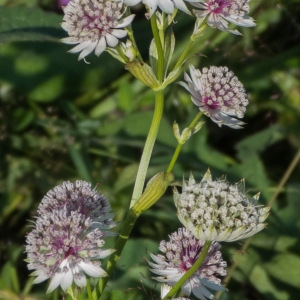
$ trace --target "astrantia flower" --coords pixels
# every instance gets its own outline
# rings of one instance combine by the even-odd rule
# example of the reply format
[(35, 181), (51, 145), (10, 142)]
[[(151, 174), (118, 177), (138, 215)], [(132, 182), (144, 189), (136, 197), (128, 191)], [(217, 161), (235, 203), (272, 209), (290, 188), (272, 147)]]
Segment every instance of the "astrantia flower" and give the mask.
[(69, 214), (76, 211), (84, 216), (84, 218), (91, 218), (92, 226), (100, 229), (110, 236), (110, 233), (106, 230), (116, 226), (115, 222), (112, 220), (113, 216), (110, 212), (111, 207), (108, 200), (103, 195), (99, 194), (96, 190), (91, 188), (91, 183), (82, 180), (78, 180), (74, 183), (67, 181), (55, 187), (44, 196), (38, 208), (37, 213), (43, 215), (54, 210), (59, 210), (65, 207), (68, 213)]
[(104, 234), (99, 228), (92, 228), (92, 220), (77, 211), (70, 212), (66, 206), (51, 211), (44, 210), (43, 214), (37, 218), (33, 230), (27, 235), (26, 242), (27, 261), (29, 270), (35, 270), (32, 274), (35, 278), (34, 283), (39, 283), (50, 278), (51, 280), (47, 292), (51, 292), (59, 286), (65, 291), (72, 285), (73, 281), (79, 287), (86, 287), (86, 275), (93, 277), (100, 277), (107, 276), (106, 272), (102, 269), (99, 260), (108, 256), (115, 250), (111, 249), (102, 249), (104, 242), (103, 238)]
[(198, 106), (199, 110), (209, 117), (220, 126), (225, 125), (238, 130), (245, 123), (233, 117), (243, 118), (248, 102), (244, 87), (232, 71), (229, 71), (227, 67), (217, 67), (213, 66), (209, 68), (203, 68), (202, 71), (199, 70), (190, 65), (190, 77), (186, 72), (184, 75), (185, 82), (180, 82), (181, 85), (188, 90), (191, 95), (191, 99), (196, 106)]
[(190, 14), (190, 12), (186, 6), (184, 2), (186, 1), (191, 2), (198, 1), (200, 0), (124, 0), (124, 4), (129, 5), (127, 6), (132, 6), (136, 5), (141, 2), (146, 5), (149, 11), (149, 15), (152, 16), (152, 14), (156, 11), (158, 7), (163, 11), (168, 14), (172, 14), (173, 13), (175, 8), (177, 8), (183, 11), (188, 14)]
[(65, 14), (63, 19), (62, 28), (68, 32), (69, 37), (61, 39), (61, 41), (68, 44), (79, 44), (69, 51), (72, 53), (80, 52), (79, 60), (85, 57), (95, 50), (95, 53), (98, 57), (107, 47), (116, 47), (120, 39), (126, 36), (127, 32), (124, 28), (132, 22), (134, 15), (130, 15), (123, 19), (124, 10), (122, 13), (123, 3), (110, 0), (72, 0), (63, 9)]
[[(165, 299), (163, 298), (168, 294), (172, 287), (166, 284), (163, 284), (161, 287), (161, 299)], [(174, 298), (171, 299), (175, 300), (190, 300), (189, 298), (183, 297), (178, 297)]]
[(208, 170), (199, 184), (196, 182), (191, 174), (188, 182), (183, 181), (182, 192), (181, 194), (174, 188), (174, 199), (179, 219), (184, 226), (192, 232), (195, 237), (201, 240), (216, 241), (225, 241), (230, 242), (249, 237), (263, 229), (266, 225), (264, 222), (268, 215), (269, 207), (257, 206), (258, 194), (249, 200), (245, 193), (244, 181), (238, 184), (231, 185), (224, 180), (219, 180), (213, 181), (210, 173)]
[(240, 34), (240, 32), (236, 30), (230, 30), (228, 27), (228, 22), (232, 23), (236, 25), (246, 27), (250, 27), (255, 26), (254, 20), (250, 17), (244, 15), (249, 12), (249, 4), (250, 0), (204, 0), (199, 3), (193, 3), (191, 4), (199, 9), (193, 10), (194, 14), (199, 18), (203, 18), (207, 17), (207, 24), (218, 29), (223, 31), (227, 31), (236, 34)]
[[(162, 241), (160, 244), (159, 249), (163, 254), (154, 255), (150, 253), (152, 260), (155, 262), (149, 262), (151, 272), (161, 276), (155, 277), (153, 278), (159, 282), (163, 282), (170, 286), (174, 286), (185, 273), (191, 268), (198, 258), (202, 251), (205, 242), (197, 239), (186, 228), (181, 228), (169, 236), (171, 240), (167, 241)], [(225, 268), (228, 264), (222, 259), (222, 255), (219, 250), (221, 247), (218, 242), (213, 242), (210, 247), (206, 257), (203, 263), (200, 267), (181, 287), (181, 291), (185, 296), (189, 296), (192, 294), (199, 299), (212, 299), (214, 295), (210, 292), (224, 290), (226, 289), (220, 285), (221, 281), (220, 276), (225, 276), (226, 272)], [(164, 290), (163, 293), (167, 293), (169, 291)]]

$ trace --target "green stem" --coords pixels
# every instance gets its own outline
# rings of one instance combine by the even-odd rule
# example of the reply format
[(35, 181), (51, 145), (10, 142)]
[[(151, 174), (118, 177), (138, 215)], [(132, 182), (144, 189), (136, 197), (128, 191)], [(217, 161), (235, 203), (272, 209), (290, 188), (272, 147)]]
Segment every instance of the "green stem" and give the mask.
[(130, 210), (126, 217), (126, 218), (122, 227), (121, 232), (116, 242), (115, 247), (116, 251), (111, 255), (107, 263), (107, 269), (106, 269), (108, 276), (100, 278), (99, 285), (100, 299), (106, 285), (112, 274), (116, 264), (127, 241), (133, 228), (138, 216), (136, 215)]
[(195, 24), (195, 27), (193, 35), (191, 36), (189, 41), (185, 47), (183, 52), (181, 54), (173, 70), (175, 70), (180, 67), (183, 62), (187, 59), (188, 55), (190, 56), (190, 50), (193, 44), (198, 38), (200, 36), (207, 26), (206, 24), (202, 25), (203, 19), (198, 19)]
[[(157, 135), (163, 112), (164, 102), (164, 95), (163, 90), (155, 91), (155, 105), (153, 118), (150, 127), (143, 151), (138, 170), (131, 201), (130, 208), (132, 207), (142, 194), (148, 168), (152, 152)], [(116, 242), (115, 247), (116, 251), (110, 257), (107, 263), (107, 267), (106, 269), (108, 276), (100, 279), (99, 286), (100, 298), (108, 281), (112, 274), (116, 264), (128, 239), (138, 217), (139, 216), (130, 209), (127, 214), (119, 236)], [(156, 42), (158, 54), (158, 62), (157, 77), (160, 82), (162, 82), (164, 71), (164, 55), (163, 50), (159, 36), (155, 14), (151, 18), (151, 24), (154, 37)], [(133, 39), (129, 31), (129, 36)]]
[(183, 275), (180, 279), (172, 288), (169, 292), (163, 299), (164, 300), (170, 298), (172, 298), (180, 289), (183, 284), (199, 269), (205, 259), (208, 252), (211, 244), (213, 242), (209, 241), (206, 241), (198, 258), (191, 268)]
[(162, 83), (163, 79), (164, 71), (164, 54), (162, 44), (160, 37), (160, 33), (158, 29), (157, 24), (156, 16), (154, 13), (150, 19), (152, 30), (156, 46), (158, 55), (157, 70), (157, 78), (160, 83)]
[(187, 131), (184, 137), (182, 137), (182, 142), (179, 142), (174, 152), (173, 156), (169, 165), (166, 171), (167, 174), (171, 172), (177, 160), (179, 155), (182, 148), (182, 147), (188, 138), (190, 133), (191, 132), (193, 131), (198, 121), (202, 115), (203, 113), (201, 112), (200, 111), (192, 121), (188, 127), (189, 130)]
[(130, 206), (131, 208), (135, 202), (139, 199), (142, 194), (143, 189), (145, 181), (147, 171), (152, 152), (157, 135), (159, 127), (163, 112), (164, 100), (164, 96), (163, 91), (156, 91), (155, 94), (155, 107), (154, 114), (148, 135), (145, 144), (140, 163), (133, 192), (132, 199)]

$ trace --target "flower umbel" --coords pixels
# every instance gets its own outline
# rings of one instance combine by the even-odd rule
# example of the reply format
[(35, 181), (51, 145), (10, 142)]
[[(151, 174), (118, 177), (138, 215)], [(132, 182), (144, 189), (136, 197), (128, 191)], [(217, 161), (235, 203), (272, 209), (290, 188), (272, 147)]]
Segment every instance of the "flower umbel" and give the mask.
[(51, 292), (60, 285), (63, 290), (67, 290), (71, 286), (73, 281), (78, 287), (86, 287), (86, 274), (92, 277), (98, 277), (107, 276), (106, 272), (101, 268), (101, 263), (97, 260), (107, 257), (115, 250), (111, 249), (103, 250), (104, 241), (103, 239), (104, 233), (97, 228), (91, 230), (91, 219), (85, 219), (83, 215), (77, 212), (68, 213), (66, 207), (50, 212), (37, 218), (34, 229), (27, 235), (26, 243), (27, 261), (29, 270), (35, 270), (32, 274), (35, 278), (34, 283), (39, 283), (51, 277), (51, 281), (47, 292)]
[(202, 71), (199, 70), (190, 65), (190, 77), (186, 72), (184, 75), (185, 82), (179, 82), (191, 95), (191, 99), (196, 106), (216, 123), (220, 126), (225, 125), (235, 129), (241, 128), (245, 123), (233, 117), (243, 118), (248, 102), (244, 87), (232, 71), (229, 71), (227, 67), (219, 67), (213, 66), (209, 68), (203, 68)]
[(71, 0), (63, 10), (65, 14), (63, 19), (62, 28), (69, 33), (69, 37), (61, 39), (61, 41), (67, 44), (79, 44), (69, 51), (72, 53), (81, 52), (78, 59), (81, 60), (95, 50), (95, 54), (98, 56), (108, 47), (116, 47), (120, 39), (126, 36), (127, 32), (124, 28), (132, 22), (134, 15), (127, 16), (126, 18), (122, 19), (125, 9), (122, 13), (123, 3), (109, 0)]
[(230, 242), (249, 237), (262, 230), (266, 225), (264, 222), (269, 213), (269, 207), (257, 206), (258, 194), (249, 200), (245, 193), (244, 181), (238, 184), (231, 185), (224, 180), (219, 180), (213, 181), (210, 173), (208, 170), (199, 184), (196, 182), (191, 174), (188, 182), (183, 180), (182, 192), (180, 195), (175, 187), (174, 192), (174, 199), (179, 219), (184, 226), (193, 233), (195, 237), (201, 240), (214, 241), (223, 241)]
[[(179, 228), (177, 232), (172, 233), (169, 237), (169, 241), (162, 241), (160, 244), (159, 249), (163, 254), (154, 255), (150, 254), (151, 257), (154, 262), (149, 262), (151, 272), (161, 276), (153, 278), (158, 281), (166, 283), (169, 286), (165, 286), (161, 293), (167, 295), (169, 287), (175, 285), (178, 281), (192, 266), (198, 258), (203, 248), (204, 242), (195, 238), (192, 233), (185, 228)], [(225, 268), (227, 264), (222, 258), (221, 252), (219, 251), (221, 247), (218, 242), (213, 242), (210, 247), (206, 257), (203, 263), (200, 267), (181, 287), (181, 291), (184, 296), (189, 296), (192, 294), (199, 299), (213, 299), (212, 291), (226, 290), (223, 286), (220, 285), (221, 281), (220, 276), (224, 276), (227, 274)]]
[(250, 17), (244, 15), (249, 12), (249, 4), (250, 0), (209, 0), (198, 3), (193, 3), (191, 4), (199, 9), (193, 10), (194, 14), (199, 18), (203, 18), (207, 17), (207, 24), (220, 30), (230, 32), (234, 34), (240, 34), (239, 30), (230, 30), (228, 27), (228, 22), (240, 26), (246, 27), (250, 27), (255, 26), (254, 20)]
[(35, 278), (34, 283), (39, 283), (50, 278), (51, 280), (47, 292), (51, 292), (59, 286), (65, 291), (74, 283), (81, 288), (86, 286), (86, 275), (93, 277), (100, 277), (107, 276), (106, 272), (101, 268), (101, 264), (99, 260), (104, 258), (111, 254), (115, 250), (111, 249), (103, 249), (104, 243), (104, 237), (110, 235), (108, 229), (112, 228), (115, 224), (112, 219), (112, 214), (109, 213), (110, 207), (109, 203), (103, 196), (98, 194), (95, 190), (91, 190), (91, 184), (80, 180), (75, 183), (65, 182), (51, 190), (47, 194), (43, 199), (38, 209), (38, 216), (34, 224), (33, 230), (27, 235), (26, 242), (27, 261), (29, 270), (35, 270), (32, 274)]
[(65, 181), (60, 185), (56, 186), (51, 190), (49, 190), (42, 200), (38, 207), (37, 213), (40, 215), (45, 215), (49, 212), (62, 209), (65, 207), (69, 214), (76, 211), (82, 215), (85, 219), (90, 218), (93, 226), (98, 228), (103, 231), (107, 235), (113, 234), (106, 230), (113, 228), (116, 224), (113, 220), (113, 214), (110, 213), (111, 207), (108, 200), (103, 195), (99, 194), (96, 190), (91, 188), (91, 183), (82, 180), (78, 180), (75, 182)]

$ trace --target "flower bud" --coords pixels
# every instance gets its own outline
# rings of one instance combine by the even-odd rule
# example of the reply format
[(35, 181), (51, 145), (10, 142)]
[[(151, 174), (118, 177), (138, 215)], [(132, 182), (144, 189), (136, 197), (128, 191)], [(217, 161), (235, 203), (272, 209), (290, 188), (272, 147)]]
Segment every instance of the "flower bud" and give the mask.
[(125, 68), (129, 71), (138, 79), (146, 85), (154, 90), (158, 90), (160, 88), (160, 84), (156, 77), (155, 76), (150, 66), (145, 63), (137, 61), (133, 61), (135, 62), (130, 62), (126, 64)]
[(174, 179), (174, 175), (172, 173), (160, 172), (150, 179), (148, 183), (144, 192), (138, 200), (137, 202), (132, 205), (132, 211), (138, 216), (143, 212), (149, 208), (160, 199), (165, 192), (167, 188)]

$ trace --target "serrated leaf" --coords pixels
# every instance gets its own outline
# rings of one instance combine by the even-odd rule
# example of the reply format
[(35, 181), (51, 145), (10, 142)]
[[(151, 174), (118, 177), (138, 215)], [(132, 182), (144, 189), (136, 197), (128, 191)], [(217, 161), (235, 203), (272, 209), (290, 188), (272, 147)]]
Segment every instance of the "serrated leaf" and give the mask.
[(62, 16), (56, 15), (58, 14), (43, 11), (37, 8), (17, 7), (1, 7), (0, 12), (0, 43), (4, 43), (26, 41), (50, 41), (57, 42), (65, 35), (60, 25), (62, 21)]

